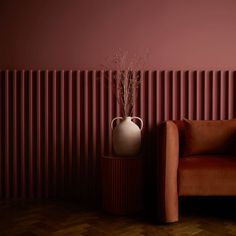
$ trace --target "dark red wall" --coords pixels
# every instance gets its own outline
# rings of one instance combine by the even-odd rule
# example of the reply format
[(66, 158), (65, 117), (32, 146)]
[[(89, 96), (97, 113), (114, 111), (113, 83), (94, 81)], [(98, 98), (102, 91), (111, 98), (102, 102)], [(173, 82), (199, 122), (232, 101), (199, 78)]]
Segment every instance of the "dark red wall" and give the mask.
[(0, 18), (0, 68), (13, 68), (20, 69), (24, 68), (43, 69), (100, 69), (100, 64), (104, 62), (105, 58), (120, 49), (141, 54), (148, 47), (151, 52), (149, 69), (234, 69), (236, 64), (235, 56), (236, 52), (236, 13), (236, 0), (180, 0), (176, 1), (170, 0), (138, 0), (134, 1), (128, 0), (113, 1), (109, 0), (53, 0), (49, 1), (41, 0), (26, 0), (22, 1), (12, 0), (0, 0), (0, 7), (1, 11)]

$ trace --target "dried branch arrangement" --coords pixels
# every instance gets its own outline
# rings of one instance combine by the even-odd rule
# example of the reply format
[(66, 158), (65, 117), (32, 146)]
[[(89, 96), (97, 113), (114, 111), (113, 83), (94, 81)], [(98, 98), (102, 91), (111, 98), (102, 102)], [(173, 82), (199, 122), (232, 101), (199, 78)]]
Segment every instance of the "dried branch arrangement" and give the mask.
[(120, 105), (122, 109), (122, 113), (123, 117), (132, 116), (135, 101), (137, 98), (137, 92), (136, 92), (140, 85), (140, 81), (141, 75), (140, 70), (144, 69), (147, 63), (149, 55), (149, 51), (146, 52), (142, 58), (136, 55), (133, 55), (130, 57), (127, 51), (125, 52), (120, 51), (110, 58), (108, 58), (105, 66), (102, 66), (107, 70), (113, 70), (112, 77), (113, 87), (113, 91), (117, 101)]

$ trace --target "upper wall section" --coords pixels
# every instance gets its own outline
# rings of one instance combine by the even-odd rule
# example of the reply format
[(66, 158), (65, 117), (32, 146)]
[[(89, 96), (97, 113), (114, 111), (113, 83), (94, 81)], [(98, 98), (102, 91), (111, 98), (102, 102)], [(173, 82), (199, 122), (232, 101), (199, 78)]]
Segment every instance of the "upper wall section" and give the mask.
[(180, 0), (176, 1), (170, 0), (138, 0), (134, 1), (128, 0), (113, 1), (109, 0), (71, 0), (67, 1), (59, 0), (46, 1), (42, 0), (29, 1), (1, 0), (0, 5), (1, 12), (0, 19), (1, 36), (0, 41), (0, 69), (7, 69), (81, 69), (101, 69), (101, 64), (105, 62), (106, 57), (112, 55), (119, 49), (134, 52), (140, 55), (148, 48), (151, 53), (147, 69), (174, 69), (193, 70), (198, 69), (212, 70), (225, 69), (234, 70), (236, 65), (235, 57), (236, 53), (236, 13), (236, 0)]

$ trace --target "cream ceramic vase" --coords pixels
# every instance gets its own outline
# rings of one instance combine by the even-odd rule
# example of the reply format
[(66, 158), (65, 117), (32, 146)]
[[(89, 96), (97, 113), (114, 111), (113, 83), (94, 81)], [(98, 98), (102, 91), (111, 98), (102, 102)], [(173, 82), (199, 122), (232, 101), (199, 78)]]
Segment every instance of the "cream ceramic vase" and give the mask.
[[(120, 117), (116, 117), (111, 121), (111, 125), (113, 141), (113, 148), (116, 155), (121, 156), (132, 156), (136, 155), (140, 152), (141, 144), (141, 131), (143, 127), (143, 122), (141, 118), (137, 117), (124, 117), (126, 118)], [(139, 128), (133, 121), (132, 123), (132, 119), (138, 119), (141, 123), (141, 128)], [(114, 121), (120, 119), (121, 119), (121, 121), (115, 128), (113, 127)]]

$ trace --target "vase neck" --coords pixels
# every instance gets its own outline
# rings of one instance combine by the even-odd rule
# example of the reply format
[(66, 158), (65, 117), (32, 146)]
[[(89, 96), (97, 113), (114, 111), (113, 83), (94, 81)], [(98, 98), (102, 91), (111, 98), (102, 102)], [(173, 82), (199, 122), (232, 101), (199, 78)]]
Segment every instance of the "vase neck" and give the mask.
[(129, 116), (125, 117), (124, 116), (124, 121), (131, 121), (131, 117)]

